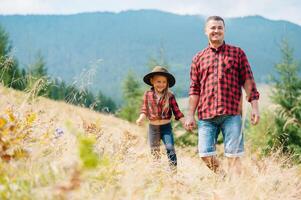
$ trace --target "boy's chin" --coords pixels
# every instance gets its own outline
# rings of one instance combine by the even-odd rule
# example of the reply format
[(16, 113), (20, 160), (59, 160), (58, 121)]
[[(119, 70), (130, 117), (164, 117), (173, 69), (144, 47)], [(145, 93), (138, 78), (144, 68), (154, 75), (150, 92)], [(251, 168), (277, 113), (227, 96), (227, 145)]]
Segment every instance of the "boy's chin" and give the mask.
[(163, 93), (164, 90), (154, 90), (158, 93)]

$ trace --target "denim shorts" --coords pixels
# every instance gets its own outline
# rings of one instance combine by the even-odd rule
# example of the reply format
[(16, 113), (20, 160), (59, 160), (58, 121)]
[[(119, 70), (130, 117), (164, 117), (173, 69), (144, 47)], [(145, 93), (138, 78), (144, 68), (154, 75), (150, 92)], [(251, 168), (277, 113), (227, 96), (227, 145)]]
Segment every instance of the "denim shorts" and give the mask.
[(239, 157), (243, 155), (244, 151), (244, 140), (242, 130), (242, 122), (241, 115), (224, 115), (222, 116), (218, 116), (211, 119), (199, 120), (198, 123), (198, 148), (200, 157), (204, 157), (216, 155), (216, 145), (219, 132), (221, 131), (223, 136), (224, 146), (224, 155), (228, 157)]

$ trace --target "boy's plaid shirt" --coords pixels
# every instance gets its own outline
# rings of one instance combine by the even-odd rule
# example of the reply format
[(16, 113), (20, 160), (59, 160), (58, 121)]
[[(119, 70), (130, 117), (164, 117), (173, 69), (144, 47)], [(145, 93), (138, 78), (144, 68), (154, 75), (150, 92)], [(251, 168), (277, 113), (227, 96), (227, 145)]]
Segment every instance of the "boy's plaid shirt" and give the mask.
[(238, 47), (236, 47), (224, 43), (217, 50), (209, 46), (197, 54), (193, 59), (191, 66), (190, 79), (191, 79), (189, 95), (195, 95), (199, 96), (198, 111), (198, 119), (208, 119), (220, 115), (234, 115), (241, 114), (241, 98), (242, 92), (241, 87), (244, 86), (247, 96), (247, 100), (250, 101), (259, 99), (259, 96), (250, 66), (244, 51)]
[(143, 103), (141, 109), (141, 113), (143, 113), (147, 116), (149, 120), (154, 120), (171, 119), (172, 113), (174, 114), (176, 120), (180, 119), (180, 118), (184, 117), (183, 113), (180, 110), (177, 103), (174, 95), (170, 92), (168, 92), (169, 102), (169, 106), (164, 109), (164, 101), (165, 101), (162, 97), (158, 100), (154, 90), (152, 87), (151, 89), (145, 92), (143, 98)]

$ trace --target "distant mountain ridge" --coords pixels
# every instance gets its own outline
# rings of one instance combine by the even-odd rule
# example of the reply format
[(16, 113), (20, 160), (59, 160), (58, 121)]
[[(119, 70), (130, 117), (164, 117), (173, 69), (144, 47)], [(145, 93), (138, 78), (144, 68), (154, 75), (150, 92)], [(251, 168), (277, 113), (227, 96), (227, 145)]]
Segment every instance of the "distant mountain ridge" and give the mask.
[[(199, 51), (207, 46), (207, 39), (203, 32), (205, 18), (201, 16), (179, 15), (153, 10), (141, 10), (139, 11), (128, 11), (117, 13), (104, 12), (86, 13), (71, 15), (22, 15), (0, 16), (0, 23), (9, 34), (14, 49), (14, 53), (23, 67), (35, 61), (35, 57), (40, 50), (46, 61), (49, 74), (55, 77), (59, 77), (70, 82), (86, 68), (96, 65), (101, 60), (96, 72), (92, 88), (96, 90), (101, 89), (105, 94), (121, 101), (121, 83), (130, 69), (140, 77), (149, 70), (146, 65), (150, 57), (158, 57), (159, 50), (163, 48), (165, 56), (170, 66), (170, 71), (175, 74), (177, 81), (175, 89), (181, 95), (187, 95), (189, 83), (189, 70), (192, 57)], [(249, 16), (251, 17), (232, 18), (226, 19), (226, 42), (240, 47), (245, 50), (255, 75), (257, 81), (262, 82), (266, 80), (269, 73), (273, 70), (273, 66), (280, 60), (280, 43), (283, 38), (287, 38), (295, 51), (295, 55), (301, 55), (301, 26), (285, 21), (277, 21), (269, 20), (259, 16)], [(87, 82), (91, 80), (83, 80)]]

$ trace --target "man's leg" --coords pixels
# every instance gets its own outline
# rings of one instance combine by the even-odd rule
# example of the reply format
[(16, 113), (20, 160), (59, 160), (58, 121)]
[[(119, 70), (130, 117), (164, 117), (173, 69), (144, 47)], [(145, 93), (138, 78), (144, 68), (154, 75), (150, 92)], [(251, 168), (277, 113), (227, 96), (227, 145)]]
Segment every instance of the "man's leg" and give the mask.
[(228, 161), (228, 173), (230, 174), (241, 175), (242, 170), (242, 166), (241, 161), (239, 157), (231, 158), (229, 156)]
[(242, 123), (241, 116), (239, 115), (236, 115), (232, 116), (228, 116), (222, 124), (221, 127), (224, 137), (224, 142), (225, 156), (228, 157), (228, 172), (233, 174), (234, 173), (239, 175), (241, 172), (242, 167), (241, 166), (241, 162), (240, 157), (243, 155), (244, 151), (244, 140), (242, 130)]
[(210, 169), (216, 173), (220, 173), (221, 171), (221, 166), (217, 158), (215, 157), (217, 156), (209, 156), (207, 157), (202, 157), (202, 159), (205, 163), (209, 169)]
[(213, 119), (211, 120), (199, 120), (198, 125), (198, 145), (199, 155), (205, 163), (207, 167), (216, 173), (218, 173), (221, 171), (221, 167), (219, 162), (216, 157), (216, 147), (217, 137), (219, 132), (219, 128), (217, 124), (215, 123)]

